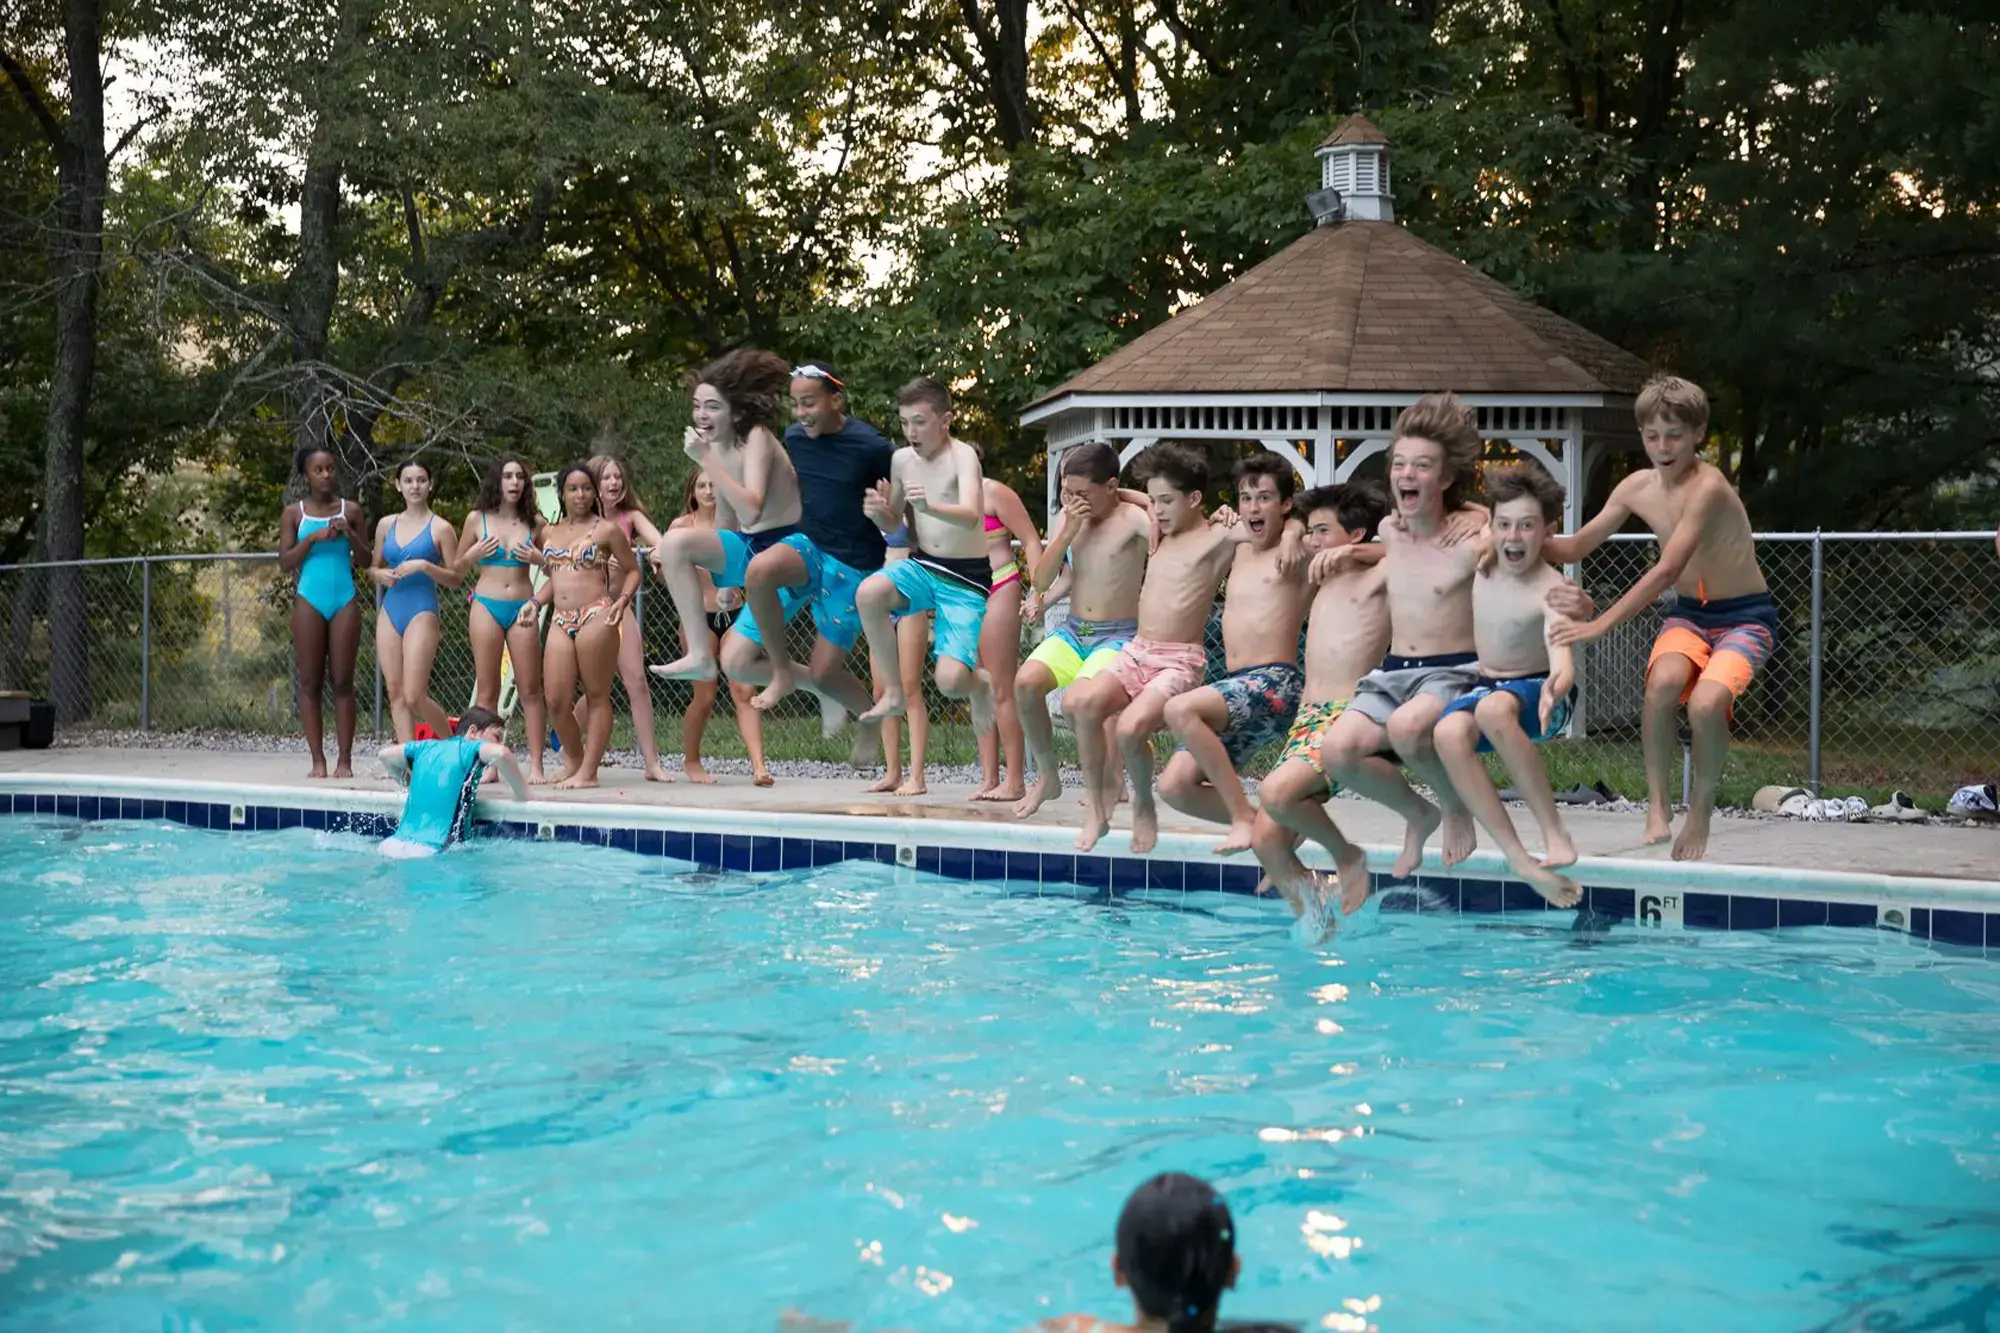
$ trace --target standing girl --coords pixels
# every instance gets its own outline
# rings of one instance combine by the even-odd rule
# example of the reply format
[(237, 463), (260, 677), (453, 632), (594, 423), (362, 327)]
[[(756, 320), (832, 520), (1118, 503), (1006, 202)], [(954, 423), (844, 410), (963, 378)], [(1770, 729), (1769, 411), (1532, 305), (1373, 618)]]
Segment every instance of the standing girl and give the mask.
[(438, 737), (450, 735), (446, 712), (429, 696), (430, 677), (440, 638), (437, 585), (458, 586), (464, 575), (455, 566), (457, 534), (427, 506), (432, 483), (427, 465), (413, 458), (398, 469), (395, 483), (406, 504), (402, 514), (384, 517), (377, 525), (371, 576), (381, 590), (376, 625), (377, 658), (389, 696), (397, 741), (407, 744), (415, 739), (415, 723), (426, 721)]
[[(637, 746), (642, 758), (645, 779), (656, 782), (672, 782), (660, 761), (641, 627), (636, 616), (621, 619), (617, 674), (626, 690)], [(589, 459), (586, 465), (597, 484), (603, 517), (617, 524), (635, 552), (642, 547), (652, 549), (660, 545), (661, 533), (649, 520), (631, 488), (622, 462), (602, 453)], [(610, 572), (614, 582), (623, 571), (613, 567)], [(579, 703), (579, 723), (583, 705)]]
[[(701, 762), (701, 748), (706, 726), (717, 702), (718, 684), (715, 680), (693, 681), (693, 698), (683, 717), (683, 768), (690, 781), (701, 785), (714, 782)], [(762, 733), (763, 714), (751, 704), (755, 693), (751, 686), (731, 680), (729, 687), (737, 721), (749, 759), (755, 786), (771, 787), (775, 780), (766, 767)], [(719, 643), (741, 611), (736, 590), (730, 590), (731, 607), (724, 611), (721, 597), (706, 570), (700, 571), (706, 623), (692, 627), (682, 624), (683, 652), (693, 653), (692, 635), (705, 632)], [(714, 528), (717, 523), (714, 484), (699, 468), (690, 475), (684, 489), (683, 511), (669, 526), (675, 530), (696, 527)]]
[[(1020, 658), (1021, 623), (1024, 617), (1038, 620), (1042, 611), (1039, 597), (1024, 597), (1023, 565), (1031, 571), (1040, 560), (1043, 548), (1039, 532), (1017, 493), (1003, 483), (988, 477), (983, 482), (985, 519), (992, 583), (978, 649), (979, 666), (991, 675), (996, 698), (996, 727), (977, 739), (983, 784), (970, 800), (1016, 802), (1023, 798), (1025, 779), (1025, 739), (1012, 689)], [(1018, 562), (1012, 546), (1018, 539), (1022, 552)], [(999, 768), (1003, 751), (1006, 769), (1004, 782)]]
[[(596, 786), (598, 768), (611, 731), (610, 691), (619, 650), (619, 625), (639, 583), (638, 559), (618, 525), (600, 517), (598, 487), (589, 467), (579, 462), (563, 468), (558, 482), (562, 519), (544, 528), (536, 558), (546, 571), (553, 610), (542, 668), (549, 710), (560, 740), (566, 771), (556, 786), (570, 789)], [(587, 731), (581, 735), (572, 708), (580, 681), (586, 710)]]
[(326, 448), (306, 447), (295, 458), (295, 468), (308, 484), (305, 498), (285, 508), (281, 517), (280, 570), (298, 576), (291, 617), (298, 678), (298, 707), (312, 764), (308, 777), (325, 778), (328, 774), (324, 753), (322, 691), (330, 674), (335, 706), (338, 753), (333, 777), (352, 777), (351, 752), (355, 723), (354, 675), (362, 619), (352, 570), (366, 560), (365, 550), (355, 538), (365, 521), (358, 505), (339, 496), (334, 455)]
[(544, 763), (547, 729), (543, 704), (542, 659), (534, 591), (528, 568), (543, 523), (534, 508), (529, 470), (519, 457), (503, 456), (492, 462), (482, 481), (475, 510), (467, 515), (459, 544), (458, 571), (461, 576), (476, 564), (478, 571), (468, 624), (476, 671), (475, 705), (506, 716), (500, 706), (503, 689), (503, 657), (512, 664), (517, 694), (524, 712), (529, 755), (528, 784), (545, 784)]

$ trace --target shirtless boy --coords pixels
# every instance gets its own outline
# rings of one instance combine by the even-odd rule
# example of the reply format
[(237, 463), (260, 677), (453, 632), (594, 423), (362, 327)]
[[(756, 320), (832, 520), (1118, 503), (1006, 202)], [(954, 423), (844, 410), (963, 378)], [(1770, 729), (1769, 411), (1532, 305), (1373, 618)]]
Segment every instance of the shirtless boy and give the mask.
[(1309, 907), (1303, 893), (1320, 888), (1294, 851), (1302, 837), (1323, 846), (1336, 867), (1344, 910), (1352, 911), (1367, 899), (1369, 880), (1364, 853), (1343, 837), (1324, 806), (1336, 790), (1322, 759), (1322, 747), (1335, 721), (1353, 699), (1359, 679), (1379, 665), (1391, 639), (1384, 570), (1379, 561), (1340, 560), (1334, 553), (1364, 544), (1390, 511), (1386, 494), (1372, 483), (1352, 482), (1306, 492), (1296, 504), (1306, 523), (1305, 541), (1312, 558), (1308, 578), (1316, 583), (1307, 628), (1305, 685), (1297, 714), (1279, 761), (1260, 784), (1252, 844), (1262, 868), (1299, 915)]
[[(1495, 470), (1488, 475), (1485, 488), (1492, 503), (1491, 544), (1498, 561), (1474, 579), (1472, 596), (1479, 679), (1474, 688), (1448, 706), (1435, 731), (1436, 748), (1457, 792), (1506, 855), (1512, 869), (1555, 907), (1573, 907), (1581, 894), (1577, 885), (1556, 871), (1575, 862), (1576, 851), (1557, 808), (1546, 769), (1535, 748), (1566, 728), (1576, 693), (1571, 651), (1549, 641), (1562, 618), (1545, 605), (1547, 597), (1565, 579), (1543, 559), (1543, 545), (1563, 512), (1563, 489), (1540, 466), (1530, 463)], [(1497, 752), (1540, 825), (1549, 852), (1540, 862), (1526, 850), (1478, 753)]]
[[(789, 377), (786, 361), (771, 353), (745, 347), (726, 355), (700, 371), (692, 394), (694, 425), (684, 434), (684, 452), (711, 479), (716, 495), (716, 528), (688, 527), (667, 533), (653, 554), (656, 568), (670, 589), (682, 624), (696, 627), (705, 621), (703, 591), (696, 568), (707, 570), (717, 590), (741, 589), (751, 560), (795, 532), (802, 508), (794, 469), (775, 432)], [(716, 680), (719, 669), (708, 634), (689, 634), (687, 655), (650, 670), (667, 679)]]
[(1111, 665), (1134, 634), (1150, 539), (1150, 523), (1145, 513), (1120, 501), (1118, 454), (1107, 444), (1092, 441), (1066, 451), (1059, 466), (1060, 509), (1031, 577), (1036, 593), (1047, 593), (1069, 561), (1070, 603), (1067, 621), (1043, 640), (1022, 664), (1015, 678), (1016, 705), (1033, 759), (1035, 779), (1012, 813), (1023, 820), (1061, 792), (1061, 778), (1046, 697), (1052, 692), (1094, 678)]
[[(1403, 815), (1407, 828), (1405, 844), (1392, 872), (1398, 878), (1410, 876), (1421, 866), (1426, 840), (1444, 824), (1443, 865), (1457, 865), (1477, 846), (1471, 817), (1454, 791), (1433, 746), (1433, 730), (1445, 707), (1472, 688), (1477, 679), (1470, 585), (1479, 551), (1474, 543), (1446, 544), (1447, 515), (1459, 510), (1476, 484), (1481, 443), (1470, 411), (1452, 393), (1420, 397), (1398, 416), (1388, 467), (1393, 514), (1381, 525), (1382, 562), (1391, 628), (1390, 652), (1357, 686), (1355, 697), (1333, 726), (1321, 751), (1331, 780)], [(1443, 810), (1418, 796), (1383, 752), (1390, 749), (1433, 789)], [(1343, 885), (1342, 910), (1350, 913), (1361, 905)]]
[[(1692, 734), (1693, 800), (1671, 854), (1677, 861), (1704, 857), (1733, 707), (1774, 648), (1781, 621), (1756, 558), (1751, 524), (1740, 498), (1721, 472), (1700, 456), (1708, 419), (1707, 397), (1698, 386), (1677, 377), (1659, 376), (1646, 383), (1636, 401), (1636, 418), (1652, 469), (1629, 476), (1615, 488), (1601, 511), (1573, 539), (1550, 539), (1546, 558), (1564, 564), (1582, 560), (1636, 514), (1661, 542), (1661, 555), (1648, 573), (1600, 617), (1557, 627), (1550, 643), (1566, 647), (1593, 641), (1647, 609), (1669, 589), (1675, 595), (1649, 657), (1641, 729), (1650, 803), (1644, 841), (1660, 843), (1672, 835), (1670, 784), (1677, 738), (1676, 713), (1684, 702)], [(1557, 593), (1551, 604), (1573, 616), (1583, 617), (1578, 593)]]
[(890, 475), (866, 500), (867, 514), (885, 534), (894, 531), (907, 511), (911, 542), (910, 556), (865, 579), (856, 597), (882, 697), (858, 719), (868, 738), (885, 718), (904, 715), (908, 705), (900, 672), (894, 615), (933, 613), (935, 680), (942, 695), (968, 700), (975, 734), (983, 735), (994, 727), (995, 708), (989, 675), (977, 666), (977, 651), (991, 580), (985, 531), (981, 464), (974, 447), (951, 437), (951, 399), (943, 383), (928, 377), (911, 381), (899, 392), (899, 417), (909, 448), (895, 452)]
[(1075, 844), (1080, 851), (1090, 851), (1107, 831), (1116, 796), (1105, 746), (1104, 725), (1115, 717), (1117, 743), (1132, 782), (1133, 847), (1151, 847), (1158, 838), (1150, 736), (1162, 728), (1168, 701), (1200, 685), (1206, 670), (1204, 632), (1219, 582), (1248, 533), (1243, 524), (1210, 524), (1202, 506), (1209, 481), (1206, 460), (1193, 448), (1172, 443), (1153, 446), (1137, 462), (1163, 535), (1148, 562), (1141, 587), (1135, 635), (1103, 673), (1071, 686), (1063, 707), (1072, 720), (1085, 787), (1085, 819)]
[[(1249, 539), (1235, 547), (1223, 606), (1222, 631), (1227, 675), (1170, 700), (1164, 718), (1180, 745), (1158, 780), (1159, 797), (1176, 810), (1229, 826), (1229, 834), (1213, 849), (1218, 855), (1241, 852), (1250, 848), (1256, 813), (1244, 791), (1238, 769), (1254, 752), (1285, 737), (1298, 711), (1305, 678), (1298, 665), (1299, 636), (1311, 592), (1296, 540), (1285, 535), (1300, 530), (1290, 519), (1296, 475), (1288, 461), (1265, 450), (1238, 463), (1235, 472), (1238, 517)], [(1135, 826), (1131, 850), (1144, 853), (1153, 846)]]

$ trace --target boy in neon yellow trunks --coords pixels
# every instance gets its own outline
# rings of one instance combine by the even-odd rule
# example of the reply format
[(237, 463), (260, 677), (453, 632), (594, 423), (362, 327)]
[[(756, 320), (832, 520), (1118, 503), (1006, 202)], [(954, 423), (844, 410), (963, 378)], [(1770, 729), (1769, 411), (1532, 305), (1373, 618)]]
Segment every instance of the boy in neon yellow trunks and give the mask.
[(1352, 698), (1359, 679), (1378, 665), (1387, 649), (1390, 629), (1382, 564), (1344, 558), (1339, 553), (1366, 542), (1390, 511), (1386, 494), (1372, 483), (1352, 482), (1308, 491), (1294, 505), (1306, 524), (1305, 543), (1313, 554), (1307, 577), (1317, 585), (1308, 617), (1305, 684), (1298, 710), (1279, 762), (1261, 782), (1251, 844), (1264, 871), (1298, 915), (1322, 910), (1315, 877), (1295, 855), (1300, 840), (1310, 838), (1324, 847), (1337, 866), (1353, 866), (1361, 852), (1343, 838), (1323, 804), (1338, 789), (1326, 774), (1321, 747), (1330, 728)]

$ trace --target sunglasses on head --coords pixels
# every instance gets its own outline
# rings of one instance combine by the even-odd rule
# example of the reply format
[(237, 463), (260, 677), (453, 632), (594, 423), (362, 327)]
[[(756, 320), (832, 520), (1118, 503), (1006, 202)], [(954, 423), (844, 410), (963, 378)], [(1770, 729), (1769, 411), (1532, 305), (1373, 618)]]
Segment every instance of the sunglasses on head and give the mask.
[(794, 378), (803, 378), (823, 380), (844, 393), (844, 382), (829, 370), (815, 365), (806, 365), (793, 368), (791, 373)]

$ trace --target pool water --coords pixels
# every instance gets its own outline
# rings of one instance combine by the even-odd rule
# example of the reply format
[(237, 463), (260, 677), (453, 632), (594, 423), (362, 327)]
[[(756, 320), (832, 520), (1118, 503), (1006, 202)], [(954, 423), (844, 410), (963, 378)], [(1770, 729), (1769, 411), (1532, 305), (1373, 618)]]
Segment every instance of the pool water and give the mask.
[(83, 825), (14, 817), (0, 836), (0, 1329), (773, 1328), (788, 1307), (870, 1328), (1012, 1331), (1056, 1312), (1129, 1313), (1108, 1277), (1112, 1227), (1126, 1192), (1157, 1170), (1192, 1170), (1221, 1187), (1238, 1217), (1244, 1275), (1224, 1311), (1338, 1329), (1987, 1328), (2000, 1320), (2000, 968), (1866, 931), (1580, 937), (1495, 921), (1374, 912), (1325, 952), (1300, 946), (1275, 904), (1219, 894), (1094, 901), (853, 864), (751, 878), (574, 845), (488, 843), (426, 863), (384, 862), (360, 839), (301, 831), (224, 835), (135, 823)]

